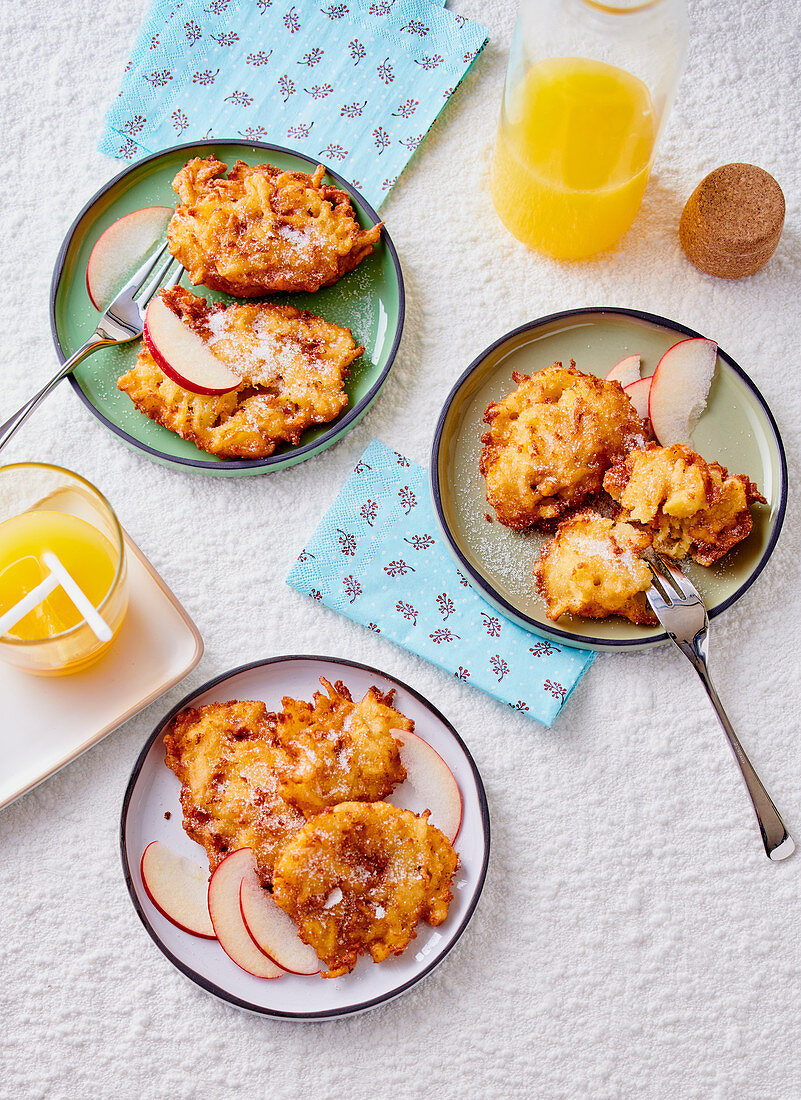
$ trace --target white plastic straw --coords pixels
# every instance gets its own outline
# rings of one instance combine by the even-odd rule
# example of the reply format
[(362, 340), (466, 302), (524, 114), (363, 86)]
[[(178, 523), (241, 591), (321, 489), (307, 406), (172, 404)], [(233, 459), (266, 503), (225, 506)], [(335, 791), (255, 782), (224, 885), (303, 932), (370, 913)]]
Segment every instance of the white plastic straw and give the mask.
[(42, 559), (76, 607), (81, 613), (92, 631), (101, 642), (111, 641), (113, 634), (111, 629), (59, 560), (56, 555), (49, 551), (42, 554)]
[(52, 572), (43, 581), (0, 617), (0, 638), (4, 635), (32, 610), (40, 604), (60, 584), (58, 579)]

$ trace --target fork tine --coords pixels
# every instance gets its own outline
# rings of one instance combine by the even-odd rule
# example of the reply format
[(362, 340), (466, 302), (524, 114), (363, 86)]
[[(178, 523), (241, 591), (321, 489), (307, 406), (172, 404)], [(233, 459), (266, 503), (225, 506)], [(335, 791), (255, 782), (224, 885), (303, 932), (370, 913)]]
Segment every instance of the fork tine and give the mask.
[(175, 272), (164, 285), (163, 289), (172, 289), (179, 283), (184, 273), (184, 267), (179, 264)]
[(649, 562), (652, 574), (659, 583), (659, 588), (664, 594), (669, 605), (676, 596), (682, 597), (683, 593), (678, 585), (665, 560), (658, 553), (654, 552)]
[(685, 599), (696, 599), (700, 602), (702, 602), (700, 594), (694, 585), (686, 575), (675, 565), (658, 554), (655, 555), (663, 570), (668, 574), (671, 582), (681, 596)]
[(665, 625), (663, 615), (668, 612), (674, 606), (670, 589), (665, 590), (662, 583), (660, 583), (661, 579), (653, 567), (651, 565), (652, 579), (652, 584), (645, 592), (646, 600), (662, 625)]
[(160, 288), (167, 274), (175, 261), (173, 257), (171, 255), (155, 272), (148, 277), (140, 290), (135, 296), (138, 305), (143, 306), (149, 302)]
[(663, 579), (651, 563), (649, 563), (652, 575), (652, 582), (651, 587), (647, 590), (646, 595), (650, 599), (651, 594), (654, 594), (659, 603), (663, 606), (669, 606), (671, 602), (669, 587), (666, 587)]
[(147, 278), (161, 259), (168, 246), (166, 239), (158, 251), (153, 255), (148, 257), (121, 290), (117, 296), (118, 297), (127, 291), (132, 295), (138, 292)]

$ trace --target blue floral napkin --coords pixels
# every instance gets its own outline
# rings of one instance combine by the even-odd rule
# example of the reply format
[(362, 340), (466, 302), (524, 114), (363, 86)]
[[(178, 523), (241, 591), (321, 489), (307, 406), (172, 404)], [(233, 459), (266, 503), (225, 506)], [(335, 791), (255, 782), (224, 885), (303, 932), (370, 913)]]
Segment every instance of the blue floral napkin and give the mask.
[(449, 12), (432, 0), (153, 0), (126, 68), (120, 93), (107, 113), (99, 150), (115, 158), (131, 160), (182, 141), (239, 137), (288, 146), (336, 169), (354, 184), (375, 207), (379, 205), (489, 37), (485, 27)]
[(437, 530), (425, 469), (374, 440), (364, 453), (341, 492), (300, 555), (286, 581), (291, 587), (369, 627), (485, 692), (549, 726), (596, 655), (546, 641), (503, 618), (477, 594), (445, 548)]

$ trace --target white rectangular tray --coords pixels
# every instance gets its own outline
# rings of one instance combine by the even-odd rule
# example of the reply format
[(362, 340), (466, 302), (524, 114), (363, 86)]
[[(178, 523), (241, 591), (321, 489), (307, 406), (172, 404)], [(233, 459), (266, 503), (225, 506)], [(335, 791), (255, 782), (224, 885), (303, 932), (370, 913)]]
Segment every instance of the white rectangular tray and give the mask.
[(0, 664), (0, 808), (13, 801), (86, 751), (181, 680), (197, 665), (203, 653), (203, 640), (194, 623), (135, 543), (124, 533), (127, 552), (130, 599), (128, 611), (119, 635), (107, 653), (96, 665), (76, 674), (59, 677), (44, 677), (27, 674)]

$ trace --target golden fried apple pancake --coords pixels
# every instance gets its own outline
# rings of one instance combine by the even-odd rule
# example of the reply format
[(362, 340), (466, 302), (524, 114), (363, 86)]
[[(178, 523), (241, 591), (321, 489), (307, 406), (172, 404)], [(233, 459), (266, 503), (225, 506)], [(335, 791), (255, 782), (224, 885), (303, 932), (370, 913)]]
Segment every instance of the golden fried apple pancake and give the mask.
[(298, 830), (305, 822), (305, 816), (284, 798), (281, 789), (281, 774), (292, 763), (288, 750), (281, 744), (276, 715), (270, 713), (261, 701), (231, 701), (185, 710), (174, 718), (165, 737), (166, 762), (182, 783), (181, 798), (184, 829), (191, 838), (205, 847), (212, 871), (229, 852), (242, 847), (252, 847), (261, 874), (268, 880), (277, 853), (285, 838)]
[(376, 963), (403, 952), (415, 935), (420, 919), (437, 926), (445, 920), (452, 897), (451, 884), (459, 858), (442, 832), (428, 823), (428, 810), (420, 816), (384, 803), (344, 802), (308, 821), (286, 844), (276, 863), (273, 880), (273, 898), (297, 924), (299, 937), (314, 948), (329, 968), (322, 977), (337, 977), (352, 970), (361, 954), (369, 951)]
[(768, 503), (745, 474), (729, 475), (728, 470), (717, 462), (709, 463), (689, 447), (678, 444), (668, 448), (654, 446), (630, 453), (625, 460), (608, 471), (604, 478), (604, 488), (619, 505), (622, 518), (646, 525), (652, 529), (654, 550), (678, 561), (689, 556), (701, 565), (710, 566), (751, 533), (753, 522), (750, 509), (753, 502)]
[(354, 703), (345, 685), (320, 679), (326, 692), (316, 692), (312, 703), (284, 697), (281, 711), (273, 714), (259, 701), (234, 701), (187, 709), (174, 718), (165, 737), (166, 761), (182, 783), (183, 826), (190, 837), (205, 847), (212, 871), (228, 852), (243, 847), (252, 847), (262, 883), (269, 885), (275, 860), (287, 838), (297, 832), (309, 817), (338, 802), (379, 800), (406, 777), (399, 755), (400, 743), (389, 733), (394, 727), (412, 731), (414, 723), (392, 707), (393, 692), (383, 695), (373, 686), (359, 703)]
[(598, 619), (617, 614), (636, 624), (655, 624), (657, 620), (643, 594), (651, 585), (651, 570), (639, 556), (652, 542), (648, 533), (627, 523), (605, 518), (590, 509), (585, 509), (562, 521), (555, 535), (543, 547), (534, 574), (538, 590), (546, 602), (548, 617), (555, 622), (567, 612), (583, 617)]
[(360, 228), (347, 192), (323, 183), (325, 168), (320, 164), (313, 174), (285, 171), (267, 164), (251, 167), (239, 160), (225, 178), (226, 166), (213, 156), (192, 159), (180, 170), (172, 186), (181, 200), (167, 230), (170, 251), (185, 266), (192, 282), (241, 297), (258, 297), (278, 291), (311, 292), (334, 283), (372, 253), (382, 227)]
[(534, 525), (549, 528), (565, 513), (600, 491), (604, 470), (623, 459), (631, 448), (645, 444), (646, 429), (618, 381), (609, 382), (577, 371), (573, 361), (568, 369), (558, 362), (530, 376), (512, 373), (517, 389), (487, 407), (484, 420), (491, 427), (483, 434), (480, 470), (487, 482), (487, 498), (502, 524), (520, 530)]
[(289, 747), (292, 763), (282, 775), (282, 789), (285, 797), (308, 818), (337, 803), (354, 800), (374, 801), (383, 797), (407, 777), (399, 756), (400, 743), (391, 735), (392, 728), (414, 731), (414, 722), (403, 715), (392, 706), (394, 691), (382, 694), (373, 686), (358, 703), (354, 703), (345, 685), (339, 680), (335, 686), (320, 678), (327, 693), (315, 692), (313, 703), (287, 698), (282, 699), (283, 710), (278, 716), (282, 742)]
[(185, 389), (165, 375), (144, 344), (132, 369), (118, 380), (118, 388), (127, 394), (140, 412), (206, 451), (224, 458), (261, 458), (269, 456), (281, 442), (297, 443), (308, 426), (333, 421), (349, 403), (343, 386), (350, 366), (365, 350), (356, 344), (349, 330), (287, 305), (253, 303), (228, 306), (207, 302), (179, 286), (161, 293), (163, 301), (188, 325), (207, 341), (212, 352), (243, 379), (234, 391), (210, 396)]

